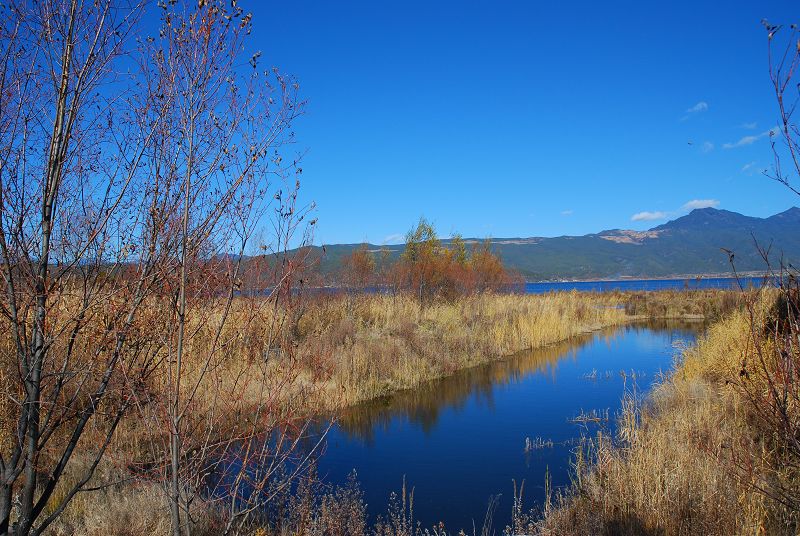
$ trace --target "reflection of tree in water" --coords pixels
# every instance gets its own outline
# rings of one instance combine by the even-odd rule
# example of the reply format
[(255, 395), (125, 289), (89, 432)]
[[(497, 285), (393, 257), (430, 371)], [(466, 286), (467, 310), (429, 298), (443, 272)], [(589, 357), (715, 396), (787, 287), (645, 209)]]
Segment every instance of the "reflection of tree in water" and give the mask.
[(650, 331), (667, 335), (667, 343), (677, 349), (681, 347), (680, 343), (686, 343), (693, 342), (699, 334), (703, 333), (708, 325), (706, 321), (700, 320), (660, 319), (644, 322), (634, 323), (612, 331), (609, 331), (610, 335), (606, 336), (606, 342), (609, 346), (614, 338), (628, 332), (640, 333), (644, 331)]
[(494, 387), (516, 382), (532, 374), (544, 372), (554, 378), (558, 364), (563, 358), (575, 358), (576, 352), (595, 340), (601, 339), (609, 345), (628, 330), (639, 331), (650, 330), (661, 332), (670, 332), (670, 338), (691, 338), (703, 327), (702, 323), (690, 323), (672, 320), (662, 320), (629, 325), (622, 328), (610, 328), (596, 333), (577, 336), (566, 341), (545, 347), (524, 351), (507, 358), (459, 371), (452, 376), (428, 382), (412, 390), (403, 391), (346, 409), (339, 415), (338, 426), (345, 436), (371, 444), (377, 429), (386, 429), (395, 418), (404, 417), (428, 434), (436, 424), (441, 411), (451, 408), (457, 410), (463, 408), (471, 396), (492, 406)]
[(370, 442), (377, 427), (385, 428), (398, 416), (404, 417), (427, 433), (435, 426), (441, 411), (451, 408), (457, 410), (463, 408), (471, 396), (488, 405), (492, 406), (494, 388), (518, 381), (533, 373), (546, 373), (554, 377), (558, 361), (568, 356), (574, 356), (577, 350), (591, 342), (595, 336), (588, 333), (551, 346), (521, 352), (511, 357), (459, 371), (452, 376), (429, 382), (415, 389), (401, 392), (350, 408), (341, 414), (338, 421), (339, 428), (348, 436)]

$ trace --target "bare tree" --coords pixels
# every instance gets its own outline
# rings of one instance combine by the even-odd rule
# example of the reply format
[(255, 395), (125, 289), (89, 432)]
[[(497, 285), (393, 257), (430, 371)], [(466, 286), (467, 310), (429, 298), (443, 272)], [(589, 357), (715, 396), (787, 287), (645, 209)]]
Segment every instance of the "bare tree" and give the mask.
[[(169, 455), (163, 475), (169, 499), (174, 535), (189, 534), (193, 526), (192, 505), (199, 497), (208, 502), (224, 502), (225, 534), (240, 529), (280, 486), (285, 486), (304, 466), (312, 453), (306, 450), (287, 473), (277, 476), (296, 451), (310, 421), (285, 409), (300, 370), (284, 337), (286, 320), (292, 316), (293, 278), (299, 260), (288, 254), (310, 208), (297, 206), (301, 170), (297, 158), (287, 159), (279, 150), (293, 143), (292, 122), (302, 112), (303, 102), (298, 99), (298, 84), (275, 69), (261, 70), (258, 52), (242, 61), (243, 42), (251, 29), (251, 16), (222, 2), (207, 2), (192, 10), (180, 5), (162, 6), (160, 37), (144, 41), (142, 67), (148, 70), (148, 102), (164, 102), (166, 110), (152, 149), (149, 174), (161, 179), (161, 195), (174, 200), (169, 219), (176, 222), (177, 268), (172, 274), (173, 312), (163, 333), (167, 357), (163, 380), (164, 410), (150, 413), (151, 418), (165, 416), (168, 433), (156, 439), (169, 440), (161, 449)], [(240, 293), (246, 253), (254, 233), (268, 218), (272, 223), (274, 276), (269, 289), (251, 289), (247, 297)], [(280, 347), (280, 373), (262, 358), (230, 366), (230, 362), (246, 356), (231, 354), (240, 333), (252, 324), (269, 326), (259, 355), (270, 357)], [(226, 491), (209, 500), (208, 476), (222, 473)], [(246, 399), (232, 399), (231, 388), (249, 392)], [(241, 421), (230, 422), (230, 411), (240, 416)], [(236, 329), (228, 329), (233, 316)]]
[[(138, 311), (158, 280), (154, 270), (158, 254), (138, 256), (125, 277), (112, 277), (133, 260), (133, 244), (126, 240), (128, 229), (140, 223), (131, 188), (150, 132), (146, 129), (118, 129), (124, 94), (100, 95), (108, 88), (121, 82), (114, 70), (142, 10), (137, 4), (113, 7), (107, 1), (88, 4), (74, 0), (70, 2), (10, 3), (3, 9), (0, 44), (0, 246), (3, 280), (2, 312), (12, 343), (3, 354), (2, 373), (12, 401), (0, 459), (0, 533), (38, 534), (48, 526), (91, 477), (129, 403), (123, 383), (137, 381), (115, 374), (123, 369), (147, 376), (147, 347), (134, 348), (127, 341)], [(53, 492), (82, 441), (90, 421), (102, 438), (84, 475), (53, 504)], [(11, 524), (13, 506), (18, 512), (15, 524)]]
[[(762, 23), (768, 33), (768, 56), (770, 81), (775, 94), (779, 115), (779, 127), (769, 131), (774, 159), (773, 169), (764, 172), (766, 176), (782, 184), (795, 194), (800, 195), (800, 191), (795, 183), (800, 171), (800, 132), (794, 120), (794, 116), (800, 97), (800, 88), (790, 85), (795, 78), (800, 64), (800, 48), (798, 38), (800, 34), (796, 25), (792, 24), (788, 31), (790, 35), (784, 41), (783, 46), (778, 45), (778, 51), (775, 46), (776, 38), (783, 27), (772, 25), (765, 19)], [(789, 169), (782, 165), (782, 161), (788, 159), (790, 163)]]
[[(746, 347), (741, 349), (742, 359), (737, 386), (747, 402), (753, 425), (763, 436), (755, 445), (745, 444), (739, 449), (732, 449), (731, 456), (740, 477), (778, 506), (772, 511), (783, 523), (796, 525), (800, 504), (800, 489), (798, 477), (800, 473), (800, 405), (800, 280), (796, 269), (782, 259), (775, 261), (775, 255), (769, 248), (757, 244), (771, 280), (778, 283), (777, 298), (769, 310), (764, 311), (762, 296), (756, 295), (747, 301), (750, 331)], [(797, 70), (800, 65), (800, 34), (795, 24), (786, 30), (762, 21), (767, 32), (770, 81), (774, 91), (778, 108), (778, 127), (769, 131), (774, 161), (772, 169), (764, 172), (767, 177), (783, 185), (795, 194), (800, 195), (796, 182), (800, 173), (800, 134), (794, 117), (800, 97), (800, 87), (796, 83)]]
[[(300, 170), (295, 158), (284, 159), (278, 149), (292, 142), (291, 123), (302, 110), (297, 84), (274, 70), (261, 71), (257, 54), (242, 59), (244, 38), (251, 30), (251, 16), (220, 1), (160, 4), (161, 25), (153, 36), (144, 33), (142, 18), (150, 8), (135, 2), (47, 0), (9, 3), (0, 12), (0, 244), (3, 290), (0, 307), (8, 338), (0, 349), (0, 383), (7, 392), (0, 438), (0, 533), (39, 534), (52, 524), (78, 493), (97, 487), (90, 481), (113, 442), (118, 425), (132, 409), (166, 427), (153, 426), (152, 455), (167, 490), (175, 534), (191, 533), (191, 502), (202, 493), (208, 474), (233, 455), (239, 459), (238, 480), (266, 488), (277, 469), (295, 450), (309, 424), (286, 409), (286, 391), (295, 388), (299, 367), (289, 357), (278, 375), (267, 358), (238, 366), (229, 366), (248, 326), (271, 321), (256, 348), (266, 357), (281, 343), (282, 323), (291, 299), (280, 300), (276, 289), (291, 287), (293, 261), (287, 253), (310, 208), (297, 206)], [(273, 275), (268, 288), (255, 290), (244, 305), (241, 284), (252, 237), (271, 222), (276, 239), (270, 246)], [(228, 501), (227, 532), (235, 531), (269, 496), (228, 494), (217, 499)], [(306, 449), (292, 469), (299, 471), (310, 452)], [(232, 421), (230, 411), (239, 411), (246, 425)], [(257, 392), (245, 400), (236, 390)], [(228, 327), (236, 312), (237, 329)]]

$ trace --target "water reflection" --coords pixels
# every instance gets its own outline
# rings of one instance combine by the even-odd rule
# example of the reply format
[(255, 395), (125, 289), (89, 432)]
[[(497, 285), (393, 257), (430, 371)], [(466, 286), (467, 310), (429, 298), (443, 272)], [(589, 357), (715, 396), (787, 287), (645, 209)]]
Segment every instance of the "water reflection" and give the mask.
[[(559, 360), (574, 357), (576, 351), (593, 340), (594, 334), (586, 334), (543, 348), (524, 351), (505, 359), (462, 370), (451, 376), (429, 382), (415, 389), (400, 392), (349, 408), (340, 415), (337, 423), (340, 430), (350, 438), (357, 438), (371, 444), (377, 430), (385, 430), (392, 421), (402, 415), (419, 427), (427, 434), (435, 427), (442, 411), (448, 408), (462, 409), (469, 398), (474, 397), (483, 404), (493, 408), (494, 387), (514, 382), (532, 373), (554, 374)], [(613, 336), (610, 331), (607, 336)]]
[[(613, 431), (613, 420), (625, 388), (630, 386), (630, 372), (636, 371), (638, 392), (645, 393), (654, 380), (672, 367), (677, 348), (693, 341), (703, 324), (663, 321), (612, 328), (466, 370), (437, 381), (344, 411), (329, 434), (327, 449), (319, 461), (320, 474), (332, 482), (342, 482), (353, 469), (357, 470), (371, 517), (385, 511), (389, 493), (398, 490), (404, 477), (415, 489), (416, 516), (426, 527), (443, 520), (449, 528), (470, 527), (473, 517), (483, 515), (488, 497), (502, 493), (496, 517), (499, 523), (504, 523), (510, 507), (511, 482), (527, 479), (527, 501), (543, 501), (545, 473), (550, 475), (554, 489), (569, 484), (569, 463), (574, 440), (587, 432), (589, 425), (572, 422), (576, 416), (595, 411), (610, 415), (607, 426)], [(526, 438), (552, 442), (552, 447), (525, 451)]]
[(358, 439), (371, 446), (377, 431), (386, 430), (393, 421), (402, 416), (428, 434), (434, 429), (441, 413), (447, 409), (461, 410), (470, 398), (493, 409), (494, 392), (497, 387), (520, 381), (532, 374), (539, 374), (555, 382), (559, 363), (565, 360), (574, 360), (579, 350), (591, 343), (601, 343), (611, 349), (614, 341), (631, 333), (638, 334), (644, 331), (688, 332), (691, 338), (703, 327), (703, 323), (674, 320), (663, 320), (629, 325), (622, 330), (617, 326), (596, 332), (584, 334), (546, 347), (522, 351), (510, 357), (459, 371), (454, 375), (429, 382), (417, 388), (400, 392), (356, 405), (341, 412), (337, 422), (339, 430), (350, 439)]

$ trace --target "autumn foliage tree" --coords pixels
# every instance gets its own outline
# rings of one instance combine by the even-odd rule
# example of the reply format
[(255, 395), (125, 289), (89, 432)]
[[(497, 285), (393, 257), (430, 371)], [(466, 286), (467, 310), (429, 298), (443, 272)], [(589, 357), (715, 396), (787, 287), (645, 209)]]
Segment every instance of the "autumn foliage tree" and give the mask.
[(378, 275), (376, 272), (377, 265), (375, 255), (369, 249), (367, 244), (362, 244), (342, 260), (342, 280), (348, 287), (356, 289), (363, 289), (376, 284)]
[(474, 248), (471, 255), (469, 264), (472, 277), (472, 288), (476, 291), (481, 292), (481, 291), (502, 289), (514, 283), (518, 283), (517, 278), (512, 277), (507, 271), (503, 265), (501, 259), (491, 251), (491, 243), (487, 240)]
[(477, 292), (509, 290), (513, 286), (517, 279), (505, 269), (499, 256), (492, 252), (490, 240), (474, 244), (470, 250), (461, 235), (455, 235), (447, 242), (440, 240), (433, 225), (422, 217), (414, 229), (407, 232), (405, 248), (393, 269), (392, 280), (397, 287), (412, 292), (422, 300), (428, 300), (436, 298), (452, 299), (458, 296)]

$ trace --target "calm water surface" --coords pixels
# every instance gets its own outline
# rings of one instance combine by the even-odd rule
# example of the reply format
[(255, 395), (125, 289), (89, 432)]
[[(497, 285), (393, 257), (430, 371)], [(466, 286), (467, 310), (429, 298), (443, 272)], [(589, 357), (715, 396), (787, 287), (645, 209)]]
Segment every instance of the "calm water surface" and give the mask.
[[(460, 372), (452, 377), (430, 383), (418, 389), (358, 406), (344, 413), (329, 434), (326, 451), (319, 463), (320, 474), (330, 482), (343, 482), (355, 468), (372, 518), (385, 511), (390, 493), (401, 489), (403, 478), (414, 488), (415, 516), (426, 527), (442, 521), (450, 529), (480, 527), (490, 495), (500, 496), (494, 524), (499, 527), (508, 522), (513, 494), (512, 479), (526, 481), (526, 506), (540, 505), (544, 495), (545, 473), (550, 472), (554, 488), (569, 484), (569, 466), (575, 439), (596, 434), (598, 424), (578, 425), (569, 421), (583, 412), (610, 410), (611, 421), (600, 425), (613, 432), (613, 418), (625, 389), (633, 387), (632, 373), (636, 373), (637, 392), (644, 394), (661, 373), (669, 371), (681, 346), (693, 343), (701, 325), (682, 323), (653, 323), (645, 325), (632, 325), (575, 338), (569, 342), (517, 355), (511, 358)], [(525, 442), (527, 437), (554, 441), (554, 446), (525, 451)]]
[(589, 292), (632, 291), (683, 290), (710, 289), (735, 289), (762, 286), (765, 282), (764, 277), (743, 277), (739, 278), (723, 277), (706, 277), (702, 278), (672, 279), (663, 279), (659, 280), (647, 279), (638, 280), (632, 279), (613, 281), (568, 281), (525, 283), (525, 293), (537, 294), (555, 291), (569, 291), (573, 290)]
[[(775, 278), (754, 277), (693, 277), (691, 278), (661, 279), (628, 279), (612, 281), (565, 281), (543, 282), (528, 282), (524, 284), (524, 293), (531, 294), (538, 294), (561, 291), (598, 292), (625, 291), (691, 290), (706, 289), (736, 289), (762, 286), (766, 283), (775, 284)], [(345, 287), (315, 287), (304, 290), (313, 294), (334, 294), (344, 292), (386, 293), (392, 290), (387, 287), (369, 287), (365, 289), (349, 289)]]

